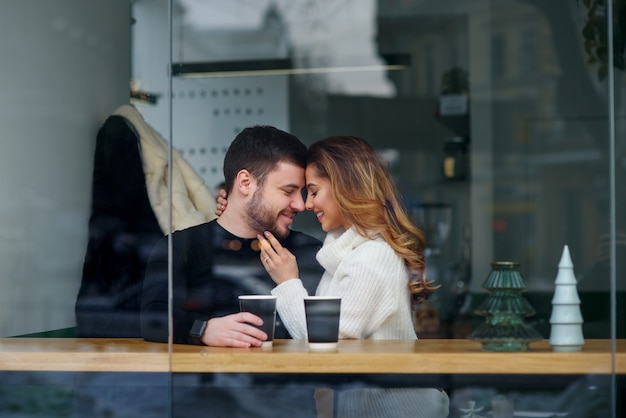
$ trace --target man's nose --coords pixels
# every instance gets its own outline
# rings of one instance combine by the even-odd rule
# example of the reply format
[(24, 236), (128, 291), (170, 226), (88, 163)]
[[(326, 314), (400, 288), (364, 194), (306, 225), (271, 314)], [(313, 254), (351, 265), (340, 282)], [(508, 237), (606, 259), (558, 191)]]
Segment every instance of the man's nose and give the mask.
[(291, 203), (290, 207), (294, 210), (300, 212), (304, 211), (305, 207), (305, 204), (302, 195), (299, 193), (294, 193), (294, 198)]

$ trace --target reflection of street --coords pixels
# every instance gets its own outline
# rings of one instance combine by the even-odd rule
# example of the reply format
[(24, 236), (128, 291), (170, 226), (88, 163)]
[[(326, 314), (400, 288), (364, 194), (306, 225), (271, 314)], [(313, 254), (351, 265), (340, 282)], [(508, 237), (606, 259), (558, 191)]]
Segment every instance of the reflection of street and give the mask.
[(414, 311), (415, 327), (418, 337), (422, 337), (426, 334), (436, 334), (439, 330), (440, 323), (439, 312), (430, 302), (426, 301), (416, 307)]
[(442, 389), (428, 388), (358, 388), (336, 391), (337, 417), (348, 418), (413, 418), (417, 417), (440, 418), (449, 417), (449, 400), (447, 395)]
[(611, 416), (611, 400), (610, 377), (606, 376), (590, 375), (574, 379), (560, 390), (542, 390), (542, 383), (537, 382), (526, 387), (522, 386), (509, 388), (506, 383), (497, 388), (474, 385), (457, 388), (451, 391), (450, 412), (450, 418), (461, 418), (468, 416), (462, 411), (472, 408), (484, 408), (480, 416), (495, 417), (495, 413), (498, 408), (514, 409), (513, 414), (507, 416), (522, 417), (564, 417), (573, 418), (592, 417), (602, 418)]
[(439, 202), (424, 203), (412, 209), (413, 220), (423, 232), (426, 239), (425, 258), (427, 279), (440, 286), (428, 300), (414, 307), (414, 321), (416, 332), (419, 338), (466, 338), (471, 331), (471, 314), (470, 310), (471, 300), (469, 292), (470, 271), (469, 230), (464, 232), (464, 240), (461, 250), (461, 254), (453, 254), (452, 246), (447, 245), (450, 232), (454, 227), (453, 222), (454, 214), (451, 205)]
[(57, 417), (71, 418), (86, 417), (126, 417), (159, 418), (168, 416), (169, 405), (170, 377), (168, 373), (105, 373), (101, 372), (93, 373), (54, 372), (38, 371), (17, 373), (0, 372), (0, 416), (4, 418)]
[[(233, 417), (226, 408), (230, 405), (245, 405), (250, 417), (269, 416), (333, 418), (331, 417), (435, 417), (448, 415), (428, 414), (421, 406), (418, 395), (437, 396), (436, 389), (404, 388), (383, 388), (364, 381), (355, 381), (350, 385), (334, 382), (281, 380), (276, 374), (262, 382), (256, 382), (247, 374), (218, 374), (213, 376), (200, 374), (134, 373), (64, 373), (43, 371), (28, 373), (0, 372), (0, 417), (21, 418), (38, 416), (55, 417), (137, 417), (145, 418), (215, 416)], [(449, 388), (449, 418), (460, 418), (472, 401), (476, 407), (483, 407), (483, 416), (490, 417), (496, 400), (501, 400), (503, 396), (515, 407), (514, 417), (595, 417), (602, 418), (611, 416), (611, 377), (595, 375), (583, 376), (551, 388), (546, 383), (523, 379), (515, 383), (510, 375), (499, 378), (490, 377), (497, 388), (471, 383)], [(291, 402), (278, 409), (273, 407), (279, 394), (283, 396), (289, 394)], [(250, 408), (250, 399), (256, 399), (262, 407), (256, 410)], [(402, 403), (413, 410), (413, 415), (403, 414)], [(170, 405), (171, 390), (174, 402)]]

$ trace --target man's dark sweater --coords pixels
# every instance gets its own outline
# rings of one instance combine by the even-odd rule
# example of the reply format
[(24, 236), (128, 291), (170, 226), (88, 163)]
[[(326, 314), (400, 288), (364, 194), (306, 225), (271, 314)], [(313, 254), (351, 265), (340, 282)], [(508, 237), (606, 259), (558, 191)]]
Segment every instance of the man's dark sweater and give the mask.
[[(173, 343), (193, 344), (189, 333), (195, 319), (205, 320), (239, 312), (238, 296), (244, 294), (268, 294), (275, 285), (260, 262), (258, 241), (254, 239), (241, 239), (228, 232), (214, 221), (172, 233), (173, 313)], [(163, 237), (155, 246), (148, 262), (141, 299), (141, 336), (147, 341), (168, 342), (168, 237)], [(291, 231), (288, 237), (280, 243), (297, 257), (301, 277), (310, 295), (314, 293), (323, 271), (314, 257), (321, 246), (320, 241), (301, 232)], [(274, 338), (290, 338), (288, 333), (278, 317)]]

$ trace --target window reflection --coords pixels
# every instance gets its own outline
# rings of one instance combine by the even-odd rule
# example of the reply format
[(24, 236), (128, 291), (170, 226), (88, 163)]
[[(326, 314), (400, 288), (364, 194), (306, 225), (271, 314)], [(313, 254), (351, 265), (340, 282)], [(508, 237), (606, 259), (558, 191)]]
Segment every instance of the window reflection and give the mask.
[[(18, 335), (73, 336), (76, 319), (74, 310), (88, 238), (93, 157), (97, 130), (116, 107), (128, 102), (129, 78), (136, 93), (132, 101), (152, 127), (169, 139), (213, 190), (221, 181), (221, 163), (228, 141), (244, 127), (258, 122), (276, 125), (310, 142), (334, 134), (358, 134), (374, 144), (387, 159), (407, 204), (430, 237), (429, 274), (443, 285), (418, 322), (420, 338), (466, 338), (479, 320), (473, 311), (487, 294), (481, 286), (493, 260), (519, 261), (529, 287), (527, 298), (538, 313), (527, 320), (547, 338), (554, 279), (563, 245), (569, 246), (578, 282), (586, 338), (624, 338), (624, 258), (626, 243), (623, 230), (625, 112), (623, 42), (608, 52), (600, 37), (606, 26), (604, 5), (612, 3), (616, 26), (623, 25), (624, 2), (533, 1), (529, 0), (424, 2), (400, 0), (258, 1), (229, 2), (192, 0), (140, 2), (110, 1), (86, 4), (57, 0), (41, 4), (14, 2), (0, 6), (4, 33), (0, 47), (6, 59), (0, 72), (3, 180), (0, 185), (5, 197), (0, 206), (4, 222), (1, 241), (0, 332), (3, 337)], [(546, 389), (527, 382), (523, 388), (506, 388), (501, 378), (478, 386), (453, 381), (452, 405), (457, 415), (473, 401), (488, 412), (497, 394), (515, 399), (516, 410), (538, 411), (589, 408), (608, 399), (595, 395), (607, 386), (590, 375)], [(168, 76), (170, 44), (174, 63), (287, 60), (295, 69), (344, 68), (340, 70), (282, 75), (186, 79)], [(1, 396), (29, 405), (57, 396), (63, 414), (73, 408), (67, 382), (46, 374), (26, 377), (43, 392), (25, 393), (23, 376), (6, 378)], [(467, 97), (466, 113), (445, 113), (446, 76), (458, 70), (467, 75), (467, 88), (453, 93)], [(422, 213), (430, 208), (445, 208), (446, 239), (439, 242)], [(316, 236), (320, 233), (313, 217), (302, 213), (295, 227)], [(409, 67), (389, 69), (387, 56), (407, 56)], [(99, 377), (81, 376), (90, 396), (99, 390)], [(446, 167), (458, 169), (465, 160), (465, 176), (446, 176)], [(458, 155), (450, 147), (459, 137), (467, 153)], [(173, 34), (168, 34), (169, 4), (173, 3)], [(604, 58), (614, 52), (614, 69)], [(112, 399), (122, 392), (111, 388)], [(614, 76), (613, 92), (608, 77)]]

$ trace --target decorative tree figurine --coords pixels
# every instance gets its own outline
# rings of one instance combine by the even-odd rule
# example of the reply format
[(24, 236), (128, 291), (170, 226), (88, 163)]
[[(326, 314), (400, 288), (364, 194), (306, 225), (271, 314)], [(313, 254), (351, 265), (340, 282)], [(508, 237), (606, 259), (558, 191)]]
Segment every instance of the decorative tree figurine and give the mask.
[(524, 318), (535, 314), (534, 308), (523, 298), (522, 294), (526, 289), (525, 283), (519, 271), (519, 263), (507, 261), (491, 263), (492, 269), (482, 287), (491, 293), (474, 313), (486, 317), (485, 322), (470, 334), (469, 339), (481, 342), (484, 351), (527, 351), (529, 341), (541, 340), (542, 336), (535, 330), (524, 322)]
[(555, 290), (552, 301), (552, 313), (550, 319), (551, 328), (550, 343), (554, 351), (562, 351), (566, 352), (579, 351), (584, 343), (582, 328), (583, 319), (580, 308), (580, 300), (577, 291), (577, 282), (573, 270), (573, 266), (567, 244), (564, 248), (561, 259), (558, 266), (559, 268), (557, 276), (555, 280)]

